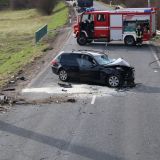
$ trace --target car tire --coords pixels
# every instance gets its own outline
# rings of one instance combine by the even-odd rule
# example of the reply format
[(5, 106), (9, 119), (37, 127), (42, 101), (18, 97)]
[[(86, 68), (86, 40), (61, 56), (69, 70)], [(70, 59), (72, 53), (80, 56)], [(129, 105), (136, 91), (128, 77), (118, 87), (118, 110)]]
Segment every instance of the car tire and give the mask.
[(122, 86), (123, 82), (123, 81), (120, 75), (118, 74), (112, 74), (108, 76), (107, 79), (107, 85), (112, 88), (116, 88)]
[(85, 45), (86, 45), (87, 41), (87, 36), (86, 38), (85, 34), (79, 34), (81, 35), (77, 37), (77, 43), (82, 46)]
[(67, 74), (66, 70), (62, 69), (59, 71), (59, 79), (64, 82), (66, 82), (68, 79), (68, 72)]
[(135, 44), (135, 40), (133, 36), (126, 36), (124, 40), (125, 45), (130, 46), (136, 45)]

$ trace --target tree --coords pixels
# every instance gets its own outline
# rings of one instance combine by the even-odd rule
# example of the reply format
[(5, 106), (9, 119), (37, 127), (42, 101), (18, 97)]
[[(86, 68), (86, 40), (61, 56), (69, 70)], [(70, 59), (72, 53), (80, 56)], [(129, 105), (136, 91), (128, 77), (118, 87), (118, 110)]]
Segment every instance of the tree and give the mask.
[(36, 5), (39, 11), (40, 11), (44, 14), (50, 15), (52, 13), (53, 9), (57, 3), (59, 1), (57, 0), (37, 0), (37, 4)]
[(44, 14), (49, 15), (52, 13), (53, 9), (57, 3), (59, 1), (57, 0), (10, 0), (10, 8), (14, 9), (18, 9), (29, 8), (35, 7), (41, 12)]
[(18, 9), (29, 8), (33, 7), (33, 4), (35, 4), (31, 2), (35, 0), (10, 0), (10, 8), (14, 9)]

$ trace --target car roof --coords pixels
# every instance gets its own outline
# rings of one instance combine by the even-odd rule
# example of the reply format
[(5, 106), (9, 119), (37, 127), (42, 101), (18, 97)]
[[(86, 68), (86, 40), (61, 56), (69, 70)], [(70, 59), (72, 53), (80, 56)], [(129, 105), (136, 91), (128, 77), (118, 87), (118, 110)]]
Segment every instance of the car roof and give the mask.
[(64, 51), (60, 53), (64, 54), (62, 53), (67, 54), (72, 54), (70, 53), (77, 54), (81, 54), (93, 56), (98, 56), (104, 54), (106, 53), (104, 53), (99, 51), (89, 50), (82, 50), (74, 51), (75, 50), (69, 52), (69, 51), (66, 52)]

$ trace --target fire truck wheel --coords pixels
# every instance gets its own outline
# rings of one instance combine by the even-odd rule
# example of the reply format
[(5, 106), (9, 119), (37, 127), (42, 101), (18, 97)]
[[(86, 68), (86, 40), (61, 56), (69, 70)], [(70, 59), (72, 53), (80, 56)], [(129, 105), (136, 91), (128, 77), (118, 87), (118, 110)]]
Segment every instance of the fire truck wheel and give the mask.
[(93, 40), (87, 40), (87, 43), (92, 43)]
[(81, 34), (77, 39), (77, 43), (80, 45), (86, 45), (87, 41), (87, 39), (85, 35), (83, 34)]
[(133, 36), (126, 36), (124, 40), (125, 45), (131, 46), (135, 45), (135, 40)]

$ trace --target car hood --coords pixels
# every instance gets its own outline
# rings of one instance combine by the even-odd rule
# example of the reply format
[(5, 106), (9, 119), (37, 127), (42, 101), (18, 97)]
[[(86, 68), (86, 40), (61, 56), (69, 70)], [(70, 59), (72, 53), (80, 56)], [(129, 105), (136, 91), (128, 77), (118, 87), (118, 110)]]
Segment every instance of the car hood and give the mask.
[(131, 67), (129, 63), (122, 58), (117, 58), (119, 59), (114, 59), (110, 64), (109, 62), (108, 66), (116, 66), (114, 65), (122, 66)]

